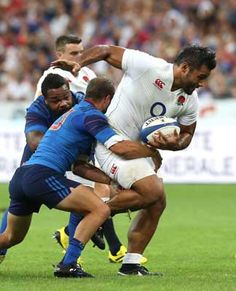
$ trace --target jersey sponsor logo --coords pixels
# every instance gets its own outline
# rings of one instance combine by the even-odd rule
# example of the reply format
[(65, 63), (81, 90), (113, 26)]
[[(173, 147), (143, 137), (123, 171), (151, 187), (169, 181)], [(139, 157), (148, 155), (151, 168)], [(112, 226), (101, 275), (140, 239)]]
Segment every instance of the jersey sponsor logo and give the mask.
[(59, 130), (67, 118), (74, 110), (72, 107), (69, 111), (62, 115), (62, 116), (56, 124), (56, 122), (52, 124), (50, 128), (48, 129), (51, 130), (55, 130), (53, 131)]
[(155, 86), (161, 90), (162, 90), (165, 85), (165, 83), (160, 79), (156, 79), (154, 83)]
[(110, 171), (113, 176), (117, 171), (118, 168), (117, 167), (115, 164), (113, 164)]

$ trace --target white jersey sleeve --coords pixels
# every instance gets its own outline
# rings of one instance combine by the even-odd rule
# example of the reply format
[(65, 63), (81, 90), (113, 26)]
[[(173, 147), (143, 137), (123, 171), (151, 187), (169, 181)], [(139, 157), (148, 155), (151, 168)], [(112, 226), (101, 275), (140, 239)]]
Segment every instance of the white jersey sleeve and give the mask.
[(180, 124), (188, 126), (189, 125), (193, 124), (197, 120), (199, 107), (199, 101), (197, 91), (194, 91), (192, 95), (188, 97), (188, 103), (185, 109), (182, 114), (178, 117), (178, 121)]

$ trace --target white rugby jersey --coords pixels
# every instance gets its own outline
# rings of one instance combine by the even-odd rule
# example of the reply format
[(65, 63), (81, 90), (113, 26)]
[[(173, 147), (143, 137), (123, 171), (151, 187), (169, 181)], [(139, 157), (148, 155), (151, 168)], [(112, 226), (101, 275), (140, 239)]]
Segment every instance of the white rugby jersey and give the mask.
[(122, 63), (122, 67), (124, 74), (106, 114), (108, 116), (110, 124), (120, 133), (133, 140), (139, 139), (140, 130), (145, 120), (153, 116), (165, 115), (169, 117), (176, 118), (181, 125), (190, 125), (196, 121), (198, 110), (198, 97), (196, 89), (191, 96), (187, 94), (181, 89), (172, 92), (171, 89), (173, 81), (173, 65), (162, 59), (154, 57), (143, 52), (129, 49), (126, 49), (123, 56)]
[(90, 80), (96, 77), (96, 75), (92, 70), (87, 67), (85, 67), (81, 68), (77, 76), (75, 77), (71, 72), (55, 67), (51, 67), (45, 71), (39, 80), (37, 84), (36, 92), (35, 93), (34, 99), (41, 95), (41, 85), (46, 76), (51, 73), (60, 75), (69, 81), (70, 90), (73, 92), (77, 92), (80, 91), (84, 93), (85, 93), (88, 83)]

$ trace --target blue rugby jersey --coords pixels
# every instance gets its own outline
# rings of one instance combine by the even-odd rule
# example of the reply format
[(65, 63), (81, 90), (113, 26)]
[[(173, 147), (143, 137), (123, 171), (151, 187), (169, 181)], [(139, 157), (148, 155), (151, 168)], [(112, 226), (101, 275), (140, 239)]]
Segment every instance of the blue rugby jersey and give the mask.
[(103, 113), (97, 109), (88, 101), (84, 100), (64, 114), (58, 119), (52, 125), (46, 133), (40, 143), (35, 153), (31, 156), (30, 160), (25, 163), (26, 165), (39, 164), (49, 167), (63, 174), (70, 169), (72, 164), (76, 161), (79, 155), (84, 154), (89, 155), (94, 144), (95, 140), (97, 140), (109, 148), (110, 146), (123, 139), (122, 137), (118, 136), (114, 130), (109, 125), (107, 119)]
[[(33, 131), (39, 131), (43, 133), (45, 133), (48, 129), (53, 123), (55, 121), (60, 117), (56, 114), (51, 111), (48, 107), (45, 102), (44, 96), (42, 95), (41, 95), (31, 104), (29, 108), (27, 108), (25, 128), (24, 132), (26, 134)], [(33, 152), (27, 144), (26, 145), (24, 149), (21, 161), (21, 165), (25, 162), (30, 158), (33, 153)], [(75, 93), (71, 92), (73, 100), (73, 105), (77, 104), (82, 100), (84, 99), (84, 93), (82, 92), (77, 92)]]

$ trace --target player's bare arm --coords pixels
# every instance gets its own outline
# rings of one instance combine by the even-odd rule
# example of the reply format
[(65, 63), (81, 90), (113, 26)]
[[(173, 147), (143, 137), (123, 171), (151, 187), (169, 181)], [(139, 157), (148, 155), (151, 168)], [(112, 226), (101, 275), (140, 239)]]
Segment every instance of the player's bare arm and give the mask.
[(125, 159), (133, 159), (147, 157), (151, 157), (161, 161), (161, 157), (159, 152), (154, 148), (140, 143), (141, 142), (137, 142), (128, 140), (124, 140), (122, 141), (117, 143), (110, 147), (110, 150), (114, 153), (120, 156)]
[(173, 135), (164, 136), (164, 135), (160, 133), (154, 134), (154, 140), (153, 142), (149, 142), (150, 145), (159, 149), (176, 151), (184, 149), (188, 147), (188, 146), (191, 142), (196, 126), (196, 122), (188, 126), (182, 125), (180, 123), (180, 134), (179, 134), (175, 131)]
[(83, 53), (79, 56), (79, 60), (78, 63), (62, 59), (52, 62), (52, 66), (61, 67), (61, 68), (69, 70), (74, 74), (79, 71), (80, 68), (99, 61), (103, 60), (107, 62), (111, 65), (117, 68), (121, 69), (122, 67), (122, 59), (125, 49), (121, 47), (115, 46), (102, 45), (98, 45), (91, 48), (83, 51)]
[(32, 151), (35, 151), (44, 135), (44, 133), (39, 131), (31, 131), (26, 134), (26, 141), (28, 145)]
[(96, 182), (104, 184), (110, 184), (112, 179), (101, 170), (93, 165), (85, 161), (79, 160), (78, 159), (74, 165), (73, 164), (72, 170), (73, 174), (77, 175), (83, 178)]

